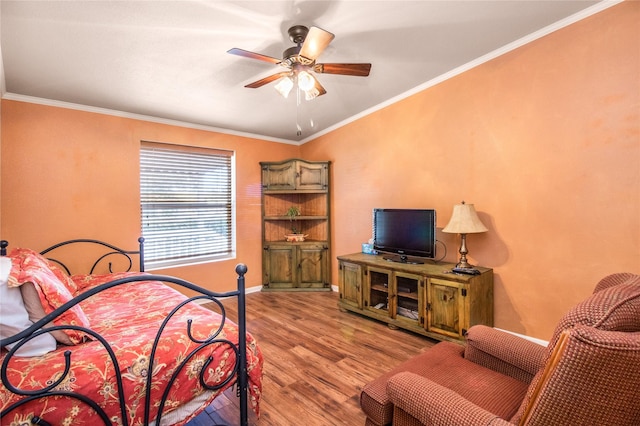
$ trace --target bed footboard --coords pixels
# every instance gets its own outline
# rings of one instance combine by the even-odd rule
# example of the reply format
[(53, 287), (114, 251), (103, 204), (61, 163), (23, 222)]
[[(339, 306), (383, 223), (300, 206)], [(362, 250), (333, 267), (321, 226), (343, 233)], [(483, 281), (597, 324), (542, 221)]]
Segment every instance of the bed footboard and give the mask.
[[(0, 341), (1, 348), (14, 344), (8, 351), (4, 351), (0, 371), (0, 422), (19, 420), (41, 425), (58, 424), (71, 419), (68, 414), (74, 405), (75, 414), (84, 420), (89, 418), (107, 425), (152, 424), (183, 424), (194, 416), (195, 412), (180, 421), (166, 420), (178, 404), (188, 404), (181, 395), (187, 390), (201, 398), (196, 413), (206, 407), (214, 397), (233, 385), (237, 386), (240, 425), (248, 425), (249, 401), (257, 412), (261, 388), (262, 355), (256, 343), (246, 329), (245, 283), (246, 265), (240, 263), (234, 268), (237, 275), (237, 288), (233, 291), (221, 293), (211, 291), (190, 282), (171, 276), (133, 273), (115, 274), (114, 279), (91, 286), (23, 331)], [(25, 343), (38, 336), (56, 330), (75, 330), (86, 335), (86, 342), (71, 346), (58, 345), (56, 350), (40, 357), (23, 358), (15, 355)], [(90, 319), (97, 326), (55, 325), (56, 319), (76, 306), (89, 307), (93, 303), (100, 307)], [(112, 310), (110, 316), (105, 314), (105, 303), (119, 300), (134, 307), (135, 314)], [(238, 314), (237, 323), (228, 320), (222, 300), (237, 297)], [(156, 327), (153, 331), (139, 325), (142, 317), (157, 315), (166, 308), (166, 316), (157, 319)], [(137, 328), (123, 331), (124, 341), (114, 340), (114, 328), (130, 322)], [(104, 361), (101, 365), (96, 360), (89, 368), (88, 356), (99, 350)], [(185, 297), (175, 288), (186, 288), (197, 294), (192, 297)], [(96, 382), (94, 388), (87, 390), (87, 382)], [(203, 308), (202, 304), (214, 304), (212, 309)], [(148, 311), (138, 312), (146, 306), (152, 307)], [(136, 370), (136, 365), (141, 362), (144, 368)], [(168, 305), (171, 298), (179, 303)], [(134, 293), (137, 303), (130, 303)], [(105, 383), (113, 384), (106, 391)], [(156, 297), (151, 302), (146, 297)]]

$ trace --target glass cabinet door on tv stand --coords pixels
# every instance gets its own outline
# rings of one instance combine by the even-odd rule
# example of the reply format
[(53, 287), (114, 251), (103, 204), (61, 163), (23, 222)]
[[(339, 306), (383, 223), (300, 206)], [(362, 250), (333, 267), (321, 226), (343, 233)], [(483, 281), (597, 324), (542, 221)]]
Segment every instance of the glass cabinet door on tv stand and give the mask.
[(374, 314), (400, 321), (405, 321), (416, 326), (424, 324), (424, 317), (419, 314), (424, 306), (423, 292), (424, 288), (424, 278), (419, 275), (398, 271), (368, 267), (367, 272), (367, 280), (365, 308)]
[(367, 271), (365, 308), (370, 311), (378, 315), (391, 317), (391, 296), (390, 287), (392, 274), (391, 271), (378, 269), (369, 267)]
[(415, 323), (423, 324), (424, 318), (421, 319), (419, 313), (423, 311), (424, 307), (424, 299), (423, 295), (424, 283), (424, 277), (419, 275), (411, 274), (398, 271), (394, 273), (394, 279), (395, 301), (394, 305), (395, 315), (393, 318), (410, 322)]

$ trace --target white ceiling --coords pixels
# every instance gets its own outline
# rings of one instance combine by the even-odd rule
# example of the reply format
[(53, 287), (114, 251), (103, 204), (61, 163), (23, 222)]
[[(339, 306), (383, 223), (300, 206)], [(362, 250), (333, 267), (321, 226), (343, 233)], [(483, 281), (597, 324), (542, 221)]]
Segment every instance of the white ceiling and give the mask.
[[(3, 97), (99, 110), (104, 109), (153, 119), (257, 136), (265, 139), (296, 143), (303, 142), (448, 77), (618, 2), (560, 0), (508, 1), (353, 1), (210, 1), (200, 0), (162, 1), (0, 1), (1, 48), (4, 76)], [(320, 27), (335, 34), (335, 38), (317, 62), (371, 62), (372, 68), (369, 78), (324, 74), (317, 75), (328, 94), (297, 106), (295, 95), (284, 100), (273, 88), (274, 83), (253, 90), (242, 86), (281, 70), (279, 66), (226, 53), (233, 46), (281, 59), (283, 50), (294, 45), (287, 37), (287, 28), (297, 24)], [(300, 124), (303, 135), (297, 136), (296, 123)]]

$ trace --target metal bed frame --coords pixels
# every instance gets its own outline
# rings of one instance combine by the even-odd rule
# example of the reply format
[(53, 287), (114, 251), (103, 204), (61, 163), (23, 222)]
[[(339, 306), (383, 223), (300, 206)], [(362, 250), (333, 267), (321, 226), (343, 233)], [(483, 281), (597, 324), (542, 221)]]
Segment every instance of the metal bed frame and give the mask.
[[(17, 408), (33, 400), (61, 395), (76, 399), (90, 406), (107, 426), (112, 424), (107, 415), (96, 402), (77, 392), (54, 390), (67, 377), (72, 364), (73, 346), (64, 352), (65, 368), (60, 378), (54, 383), (37, 390), (25, 390), (17, 388), (10, 383), (7, 376), (7, 368), (16, 351), (28, 340), (46, 332), (63, 329), (71, 329), (83, 331), (100, 342), (107, 352), (115, 370), (122, 425), (128, 426), (129, 421), (122, 384), (122, 375), (114, 351), (106, 340), (91, 329), (72, 325), (45, 327), (44, 326), (72, 307), (98, 293), (123, 284), (147, 281), (158, 281), (172, 284), (195, 291), (197, 295), (186, 299), (173, 309), (157, 331), (149, 358), (149, 370), (152, 370), (156, 350), (166, 323), (187, 303), (199, 300), (215, 304), (222, 318), (219, 329), (207, 340), (198, 340), (191, 335), (191, 319), (187, 324), (187, 336), (198, 346), (186, 356), (176, 369), (163, 392), (154, 424), (159, 425), (167, 397), (174, 381), (190, 359), (205, 347), (214, 344), (226, 344), (234, 350), (236, 362), (233, 368), (234, 373), (218, 385), (208, 385), (203, 374), (212, 360), (210, 355), (201, 369), (199, 380), (204, 389), (217, 390), (225, 386), (235, 378), (239, 400), (240, 416), (240, 425), (244, 426), (248, 425), (248, 384), (246, 338), (245, 276), (247, 270), (246, 265), (239, 263), (235, 269), (237, 276), (237, 290), (223, 293), (213, 292), (181, 279), (169, 276), (148, 274), (117, 279), (98, 286), (78, 295), (25, 330), (11, 337), (0, 340), (0, 347), (20, 342), (9, 351), (0, 368), (0, 376), (2, 383), (9, 391), (25, 397), (0, 412), (0, 421)], [(123, 257), (128, 264), (126, 271), (130, 271), (133, 264), (132, 256), (139, 255), (139, 270), (144, 273), (144, 238), (138, 238), (139, 249), (135, 251), (128, 251), (102, 241), (91, 239), (77, 239), (60, 242), (40, 252), (50, 260), (60, 265), (70, 275), (70, 270), (63, 262), (47, 256), (55, 249), (72, 244), (83, 243), (99, 245), (110, 251), (98, 257), (88, 273), (93, 273), (97, 266), (103, 262), (108, 262), (108, 270), (112, 272), (112, 262), (107, 261), (114, 256)], [(238, 307), (238, 344), (218, 337), (227, 319), (225, 309), (219, 299), (237, 297)], [(151, 385), (152, 375), (148, 374), (145, 391), (144, 423), (149, 424), (151, 420)], [(30, 421), (36, 425), (51, 426), (45, 419), (36, 416)], [(0, 256), (6, 256), (8, 243), (5, 239), (0, 244)]]

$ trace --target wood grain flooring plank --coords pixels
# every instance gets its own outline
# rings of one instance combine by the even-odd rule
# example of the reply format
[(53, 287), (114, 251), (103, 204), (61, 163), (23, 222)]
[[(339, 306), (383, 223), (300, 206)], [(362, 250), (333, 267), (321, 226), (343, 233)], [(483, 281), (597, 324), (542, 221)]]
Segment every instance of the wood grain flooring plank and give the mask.
[[(261, 415), (259, 419), (252, 413), (249, 417), (251, 426), (287, 426), (291, 425), (320, 426), (363, 425), (365, 417), (359, 406), (359, 395), (364, 385), (395, 366), (435, 344), (433, 340), (401, 330), (391, 330), (386, 324), (349, 312), (341, 312), (337, 307), (338, 295), (334, 292), (260, 292), (247, 295), (247, 328), (257, 341), (265, 360), (263, 372), (263, 393), (260, 407)], [(211, 408), (196, 418), (202, 423), (189, 422), (188, 426), (223, 424), (238, 425), (237, 400), (234, 393), (228, 392), (213, 403)], [(237, 303), (230, 299), (223, 302), (230, 319), (237, 319)]]

